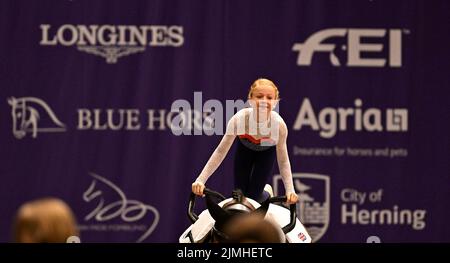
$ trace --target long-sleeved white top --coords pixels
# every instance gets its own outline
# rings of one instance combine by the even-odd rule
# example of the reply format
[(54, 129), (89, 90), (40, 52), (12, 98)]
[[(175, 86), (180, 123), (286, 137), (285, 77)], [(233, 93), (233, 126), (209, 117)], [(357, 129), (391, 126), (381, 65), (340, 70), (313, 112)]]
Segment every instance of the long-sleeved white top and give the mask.
[(217, 169), (227, 154), (237, 136), (247, 134), (258, 140), (259, 139), (268, 139), (276, 145), (276, 152), (278, 165), (282, 179), (285, 188), (286, 194), (295, 193), (292, 176), (290, 163), (287, 148), (287, 142), (288, 128), (281, 116), (277, 112), (273, 111), (270, 112), (270, 117), (264, 122), (257, 122), (257, 112), (252, 108), (244, 108), (236, 113), (229, 121), (227, 127), (226, 132), (218, 146), (214, 151), (196, 181), (205, 184), (208, 179)]

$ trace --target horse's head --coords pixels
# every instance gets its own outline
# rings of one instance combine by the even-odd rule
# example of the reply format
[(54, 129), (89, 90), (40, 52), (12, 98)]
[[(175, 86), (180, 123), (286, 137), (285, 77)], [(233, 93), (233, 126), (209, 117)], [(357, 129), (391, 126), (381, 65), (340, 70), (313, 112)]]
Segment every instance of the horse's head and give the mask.
[(233, 192), (233, 200), (226, 203), (221, 207), (215, 202), (211, 196), (206, 195), (206, 202), (208, 210), (210, 214), (215, 221), (215, 224), (213, 228), (213, 237), (215, 241), (221, 242), (225, 242), (230, 241), (230, 237), (228, 235), (226, 230), (230, 222), (240, 218), (250, 216), (259, 218), (263, 221), (269, 206), (269, 199), (262, 203), (262, 205), (256, 210), (251, 203), (247, 200), (240, 190), (238, 190)]
[(13, 134), (17, 139), (21, 139), (25, 136), (27, 132), (31, 131), (34, 137), (36, 136), (37, 126), (37, 122), (39, 118), (39, 114), (37, 110), (31, 107), (27, 106), (26, 101), (22, 99), (18, 99), (14, 97), (10, 97), (12, 98), (8, 98), (8, 104), (11, 105), (11, 113), (13, 122), (13, 126), (12, 130)]
[(8, 103), (11, 107), (11, 112), (13, 124), (12, 123), (13, 131), (12, 129), (13, 134), (17, 139), (21, 139), (22, 138), (26, 135), (26, 131), (22, 129), (24, 121), (25, 110), (24, 109), (24, 102), (20, 103), (15, 97), (10, 97), (12, 98), (8, 98)]

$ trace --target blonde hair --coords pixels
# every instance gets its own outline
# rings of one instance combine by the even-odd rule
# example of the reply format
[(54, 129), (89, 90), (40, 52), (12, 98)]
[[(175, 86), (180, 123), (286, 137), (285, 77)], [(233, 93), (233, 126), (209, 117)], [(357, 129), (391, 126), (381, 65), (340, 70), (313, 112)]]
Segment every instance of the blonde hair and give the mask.
[(248, 95), (248, 99), (250, 99), (255, 88), (259, 85), (265, 84), (273, 87), (275, 91), (275, 99), (279, 99), (279, 91), (276, 85), (271, 80), (263, 78), (258, 78), (260, 79), (255, 80), (251, 86)]
[(65, 243), (68, 237), (73, 236), (78, 236), (78, 231), (76, 221), (72, 211), (68, 205), (62, 200), (54, 198), (44, 198), (24, 203), (19, 209), (16, 216), (14, 227), (14, 241), (21, 243)]

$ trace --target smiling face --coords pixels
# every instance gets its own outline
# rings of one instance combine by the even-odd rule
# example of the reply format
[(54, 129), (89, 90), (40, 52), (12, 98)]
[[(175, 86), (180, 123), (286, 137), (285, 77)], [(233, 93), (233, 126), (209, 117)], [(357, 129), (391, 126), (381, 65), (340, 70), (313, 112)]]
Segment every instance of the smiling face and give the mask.
[(265, 79), (257, 79), (251, 87), (248, 98), (249, 98), (251, 105), (259, 111), (271, 111), (275, 107), (278, 100), (278, 90), (273, 82), (269, 80)]
[(276, 93), (274, 87), (267, 85), (257, 85), (253, 90), (252, 95), (250, 99), (254, 101), (257, 104), (255, 104), (258, 109), (262, 109), (266, 108), (267, 110), (271, 110), (274, 103), (276, 99)]

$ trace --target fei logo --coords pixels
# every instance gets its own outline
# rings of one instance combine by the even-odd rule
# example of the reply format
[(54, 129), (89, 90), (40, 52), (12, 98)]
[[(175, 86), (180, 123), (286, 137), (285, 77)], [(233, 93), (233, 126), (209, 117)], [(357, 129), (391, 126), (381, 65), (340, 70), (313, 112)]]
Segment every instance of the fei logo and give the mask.
[[(387, 61), (390, 67), (402, 67), (402, 29), (381, 29), (331, 28), (319, 31), (313, 34), (303, 43), (295, 43), (291, 50), (298, 53), (297, 66), (307, 66), (311, 65), (313, 56), (315, 52), (325, 52), (329, 53), (329, 58), (332, 65), (337, 67), (341, 65), (340, 59), (335, 55), (336, 44), (330, 43), (322, 43), (326, 40), (332, 38), (340, 38), (347, 37), (347, 43), (342, 45), (341, 49), (347, 52), (347, 61), (346, 66), (353, 67), (384, 67)], [(384, 44), (380, 43), (373, 43), (378, 39), (386, 37), (388, 34), (388, 47), (389, 51), (388, 58), (374, 58), (373, 53), (378, 53), (384, 50)], [(361, 53), (372, 53), (369, 57), (363, 58)], [(405, 34), (410, 32), (405, 30)], [(363, 42), (367, 39), (367, 43)]]
[[(300, 220), (303, 224), (312, 238), (312, 242), (317, 242), (324, 235), (328, 228), (330, 219), (330, 178), (326, 175), (306, 173), (293, 173), (294, 186), (299, 196), (299, 202), (297, 205), (297, 214)], [(274, 191), (274, 195), (278, 195), (280, 192), (282, 181), (281, 175), (276, 174), (273, 179)]]
[[(62, 132), (66, 131), (65, 125), (57, 118), (55, 114), (52, 110), (43, 100), (33, 97), (26, 97), (18, 98), (12, 97), (7, 100), (9, 105), (11, 106), (12, 123), (12, 133), (17, 139), (21, 139), (26, 136), (27, 133), (31, 133), (33, 138), (36, 138), (38, 132)], [(38, 127), (38, 122), (41, 118), (42, 114), (47, 115), (50, 119), (54, 126), (52, 127)]]
[(64, 24), (55, 30), (51, 30), (51, 25), (47, 24), (40, 24), (41, 34), (40, 46), (54, 46), (58, 45), (67, 46), (76, 46), (79, 51), (104, 57), (108, 64), (112, 64), (117, 63), (118, 58), (132, 54), (145, 51), (147, 46), (158, 47), (168, 46), (177, 47), (184, 44), (183, 27), (174, 25), (167, 26), (163, 25), (142, 25), (138, 26), (130, 25), (78, 25)]

